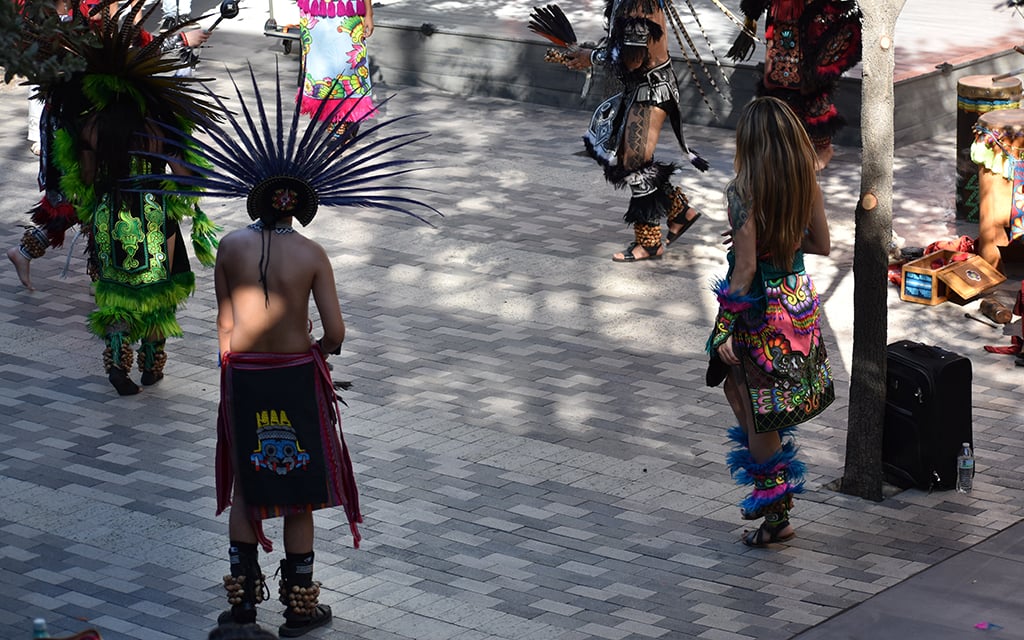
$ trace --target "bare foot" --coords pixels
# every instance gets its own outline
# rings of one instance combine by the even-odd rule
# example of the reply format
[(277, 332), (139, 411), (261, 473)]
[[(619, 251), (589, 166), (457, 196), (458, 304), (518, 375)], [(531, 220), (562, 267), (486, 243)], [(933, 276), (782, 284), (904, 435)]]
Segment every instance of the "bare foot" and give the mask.
[(15, 268), (20, 281), (29, 291), (34, 291), (30, 279), (30, 260), (23, 255), (18, 247), (12, 247), (7, 252), (7, 256)]

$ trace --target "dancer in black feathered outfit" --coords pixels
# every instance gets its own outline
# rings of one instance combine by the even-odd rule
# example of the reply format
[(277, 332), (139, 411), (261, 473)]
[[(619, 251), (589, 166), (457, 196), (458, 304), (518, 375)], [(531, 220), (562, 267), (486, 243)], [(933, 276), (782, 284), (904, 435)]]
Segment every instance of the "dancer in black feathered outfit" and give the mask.
[[(670, 176), (679, 168), (672, 162), (654, 161), (654, 152), (663, 123), (668, 119), (682, 150), (693, 165), (702, 171), (708, 169), (706, 161), (686, 146), (683, 136), (678, 83), (669, 54), (664, 0), (610, 0), (606, 5), (607, 37), (595, 48), (583, 46), (566, 56), (565, 66), (577, 70), (606, 65), (624, 85), (624, 90), (598, 107), (584, 140), (588, 152), (604, 169), (606, 179), (617, 188), (629, 188), (632, 196), (623, 220), (634, 228), (634, 241), (611, 258), (618, 263), (661, 258), (666, 248), (686, 231), (701, 215), (690, 203), (681, 188), (670, 183)], [(668, 222), (666, 242), (662, 241), (661, 218)]]

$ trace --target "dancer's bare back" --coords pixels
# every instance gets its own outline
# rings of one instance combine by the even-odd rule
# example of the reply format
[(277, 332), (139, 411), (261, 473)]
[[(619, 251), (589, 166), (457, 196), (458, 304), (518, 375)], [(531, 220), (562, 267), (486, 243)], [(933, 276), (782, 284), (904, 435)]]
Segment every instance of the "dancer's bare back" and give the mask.
[[(218, 331), (220, 352), (250, 352), (303, 353), (310, 349), (309, 320), (309, 296), (313, 295), (324, 332), (322, 347), (326, 353), (338, 349), (344, 338), (345, 330), (329, 257), (320, 245), (296, 232), (282, 234), (245, 228), (230, 233), (221, 240), (218, 248), (215, 278), (218, 307)], [(260, 277), (261, 256), (266, 268), (266, 296)]]

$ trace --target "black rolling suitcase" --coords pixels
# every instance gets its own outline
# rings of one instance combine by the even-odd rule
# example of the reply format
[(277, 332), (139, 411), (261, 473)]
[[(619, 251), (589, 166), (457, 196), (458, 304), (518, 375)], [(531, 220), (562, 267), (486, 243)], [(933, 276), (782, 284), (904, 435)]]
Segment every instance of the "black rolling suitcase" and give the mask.
[(924, 490), (944, 490), (956, 488), (956, 459), (964, 441), (973, 444), (971, 395), (972, 367), (969, 359), (940, 348), (905, 340), (887, 345), (887, 382), (885, 420), (883, 435), (883, 470), (886, 481), (902, 488), (915, 487)]

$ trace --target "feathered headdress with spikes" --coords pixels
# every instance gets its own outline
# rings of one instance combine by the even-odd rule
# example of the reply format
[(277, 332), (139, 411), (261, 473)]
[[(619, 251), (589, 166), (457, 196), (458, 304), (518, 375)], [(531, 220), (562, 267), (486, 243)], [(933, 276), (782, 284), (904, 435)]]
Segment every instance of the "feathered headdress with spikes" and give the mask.
[[(319, 206), (349, 206), (378, 208), (404, 213), (431, 225), (415, 208), (443, 215), (437, 209), (405, 194), (426, 189), (391, 183), (393, 179), (423, 167), (412, 166), (422, 161), (397, 158), (395, 152), (428, 136), (425, 132), (390, 133), (390, 128), (410, 115), (382, 121), (351, 136), (336, 135), (333, 113), (322, 119), (325, 102), (304, 128), (300, 128), (300, 105), (294, 100), (285, 108), (279, 70), (276, 85), (276, 117), (269, 119), (267, 106), (250, 64), (249, 69), (253, 92), (253, 106), (248, 105), (233, 75), (229, 73), (240, 107), (241, 115), (224, 124), (211, 122), (206, 128), (209, 140), (163, 125), (173, 135), (165, 140), (167, 144), (191, 151), (205, 162), (183, 162), (193, 175), (174, 177), (179, 186), (203, 189), (209, 197), (246, 198), (249, 217), (271, 224), (284, 217), (295, 217), (304, 227), (313, 219)], [(229, 106), (210, 87), (204, 84), (208, 96), (226, 113)], [(171, 156), (154, 155), (170, 162)], [(343, 102), (333, 108), (342, 110)], [(290, 121), (286, 108), (291, 109)]]
[(23, 76), (46, 97), (60, 91), (59, 100), (66, 98), (81, 102), (83, 109), (102, 109), (112, 101), (128, 96), (148, 109), (159, 106), (161, 112), (188, 112), (197, 120), (218, 116), (203, 99), (194, 78), (175, 77), (175, 73), (189, 64), (167, 54), (186, 22), (154, 36), (141, 27), (156, 8), (155, 4), (144, 10), (142, 1), (121, 4), (116, 0), (101, 0), (84, 13), (85, 4), (68, 15), (58, 15), (49, 3), (37, 0), (23, 3), (8, 3), (0, 13), (0, 26), (4, 27), (0, 40), (0, 62), (8, 79), (13, 72)]
[(60, 83), (70, 91), (80, 91), (94, 110), (102, 110), (114, 102), (128, 99), (134, 102), (141, 112), (158, 116), (187, 115), (193, 122), (200, 124), (221, 118), (221, 114), (202, 89), (200, 79), (175, 74), (190, 65), (178, 57), (166, 54), (168, 39), (180, 37), (181, 24), (154, 36), (143, 29), (142, 24), (158, 5), (143, 10), (141, 1), (121, 4), (111, 16), (108, 10), (118, 0), (104, 0), (91, 11), (94, 40), (78, 38), (68, 39), (61, 43), (68, 54), (82, 61), (85, 69)]

